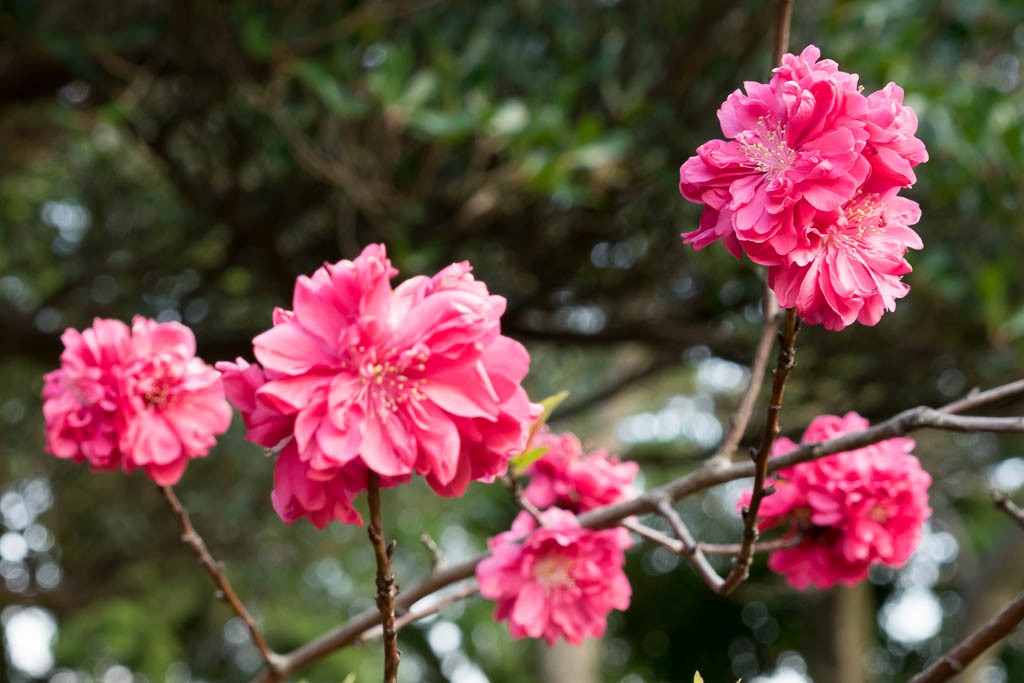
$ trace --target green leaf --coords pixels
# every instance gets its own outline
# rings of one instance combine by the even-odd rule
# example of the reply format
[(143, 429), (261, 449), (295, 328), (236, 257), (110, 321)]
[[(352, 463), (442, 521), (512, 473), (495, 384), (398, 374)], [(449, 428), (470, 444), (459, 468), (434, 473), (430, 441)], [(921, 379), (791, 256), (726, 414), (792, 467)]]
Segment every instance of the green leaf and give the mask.
[(569, 395), (568, 390), (564, 390), (544, 399), (539, 402), (544, 410), (538, 421), (531, 432), (531, 437), (541, 425), (545, 424), (555, 410)]
[(510, 463), (514, 469), (517, 476), (523, 473), (527, 467), (542, 457), (550, 448), (549, 446), (538, 446), (527, 450), (511, 459)]
[(693, 680), (693, 683), (704, 683), (704, 679), (702, 677), (699, 672), (695, 672)]

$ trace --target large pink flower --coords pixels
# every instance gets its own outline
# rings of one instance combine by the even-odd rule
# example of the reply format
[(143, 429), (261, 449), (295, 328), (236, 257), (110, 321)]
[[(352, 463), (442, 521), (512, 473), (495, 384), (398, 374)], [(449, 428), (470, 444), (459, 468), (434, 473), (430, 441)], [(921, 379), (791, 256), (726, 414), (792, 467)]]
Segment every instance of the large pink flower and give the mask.
[(548, 451), (539, 459), (527, 468), (526, 473), (531, 476), (524, 493), (526, 499), (541, 510), (553, 506), (579, 513), (622, 501), (632, 497), (635, 493), (632, 484), (638, 471), (637, 463), (630, 461), (621, 462), (602, 449), (585, 454), (578, 438), (570, 432), (558, 435), (545, 432), (536, 435), (532, 445), (548, 447)]
[(783, 308), (795, 307), (801, 318), (812, 324), (823, 324), (827, 329), (838, 330), (856, 321), (866, 325), (875, 325), (885, 310), (894, 311), (896, 300), (908, 294), (909, 286), (902, 282), (902, 276), (912, 270), (904, 257), (908, 248), (921, 249), (922, 243), (916, 232), (909, 227), (920, 219), (920, 209), (914, 201), (898, 197), (893, 190), (889, 195), (861, 194), (836, 212), (819, 214), (805, 233), (806, 246), (790, 251), (790, 262), (769, 268), (769, 283)]
[[(894, 438), (860, 449), (839, 453), (782, 470), (774, 482), (776, 493), (763, 499), (759, 513), (761, 530), (786, 526), (790, 535), (799, 535), (799, 545), (773, 552), (769, 560), (769, 568), (784, 575), (791, 585), (800, 590), (812, 585), (824, 589), (838, 583), (852, 585), (866, 578), (871, 565), (878, 563), (894, 567), (902, 566), (917, 547), (924, 523), (930, 515), (927, 492), (931, 479), (911, 452), (915, 443), (909, 438)], [(820, 416), (811, 423), (801, 440), (805, 443), (819, 442), (868, 427), (869, 422), (853, 411), (844, 416)], [(781, 455), (797, 447), (787, 439), (778, 439), (772, 455)], [(748, 503), (751, 495), (748, 491), (741, 499), (741, 505)]]
[(680, 191), (687, 199), (706, 205), (697, 230), (683, 235), (698, 250), (718, 240), (737, 258), (744, 253), (756, 263), (772, 266), (786, 265), (793, 250), (807, 247), (806, 231), (824, 214), (836, 213), (862, 192), (880, 194), (914, 184), (913, 166), (928, 159), (923, 143), (914, 136), (918, 124), (912, 110), (903, 105), (903, 91), (893, 83), (866, 97), (860, 92), (856, 75), (841, 71), (833, 60), (821, 60), (818, 48), (809, 45), (799, 56), (788, 53), (768, 84), (747, 82), (745, 92), (735, 91), (720, 108), (718, 115), (726, 140), (713, 140), (703, 145), (680, 167)]
[(544, 638), (550, 646), (561, 636), (569, 643), (578, 644), (585, 638), (600, 636), (604, 633), (608, 613), (613, 609), (625, 610), (630, 603), (631, 587), (623, 570), (625, 549), (629, 543), (628, 534), (621, 528), (596, 531), (581, 528), (573, 514), (554, 507), (543, 514), (545, 526), (534, 530), (535, 523), (528, 513), (520, 513), (510, 530), (489, 540), (491, 555), (480, 562), (476, 570), (482, 596), (496, 601), (495, 620), (507, 620), (512, 637)]
[(433, 277), (415, 276), (392, 290), (390, 279), (396, 275), (382, 245), (369, 245), (357, 259), (326, 266), (297, 280), (292, 311), (276, 311), (272, 328), (254, 339), (255, 355), (263, 367), (240, 362), (220, 364), (232, 398), (249, 427), (248, 439), (272, 449), (294, 438), (294, 455), (278, 467), (274, 505), (288, 522), (303, 508), (318, 526), (323, 506), (303, 507), (310, 495), (292, 495), (302, 475), (322, 489), (327, 481), (334, 500), (343, 501), (348, 509), (332, 505), (343, 523), (359, 519), (347, 502), (366, 486), (367, 472), (377, 472), (385, 486), (402, 481), (415, 471), (443, 496), (461, 495), (471, 480), (489, 481), (506, 472), (508, 459), (523, 449), (529, 425), (539, 413), (539, 407), (530, 403), (520, 384), (529, 367), (529, 356), (523, 346), (500, 334), (499, 320), (506, 302), (472, 277), (468, 263), (452, 264)]
[(218, 372), (195, 356), (195, 339), (190, 329), (175, 322), (162, 323), (136, 316), (131, 331), (120, 321), (96, 319), (93, 326), (80, 334), (69, 328), (62, 337), (65, 344), (61, 369), (48, 374), (43, 391), (48, 450), (58, 456), (89, 461), (95, 469), (142, 468), (157, 484), (172, 485), (179, 480), (190, 458), (206, 456), (218, 436), (228, 428), (232, 414)]

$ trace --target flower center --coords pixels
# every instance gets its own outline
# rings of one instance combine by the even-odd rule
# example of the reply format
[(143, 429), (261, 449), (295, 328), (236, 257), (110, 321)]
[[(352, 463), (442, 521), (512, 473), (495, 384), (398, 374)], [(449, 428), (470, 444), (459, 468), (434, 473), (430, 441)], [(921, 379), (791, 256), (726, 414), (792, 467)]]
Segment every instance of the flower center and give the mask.
[(180, 370), (172, 360), (158, 356), (149, 360), (140, 368), (136, 370), (136, 388), (148, 408), (161, 411), (173, 405), (176, 401), (178, 388), (181, 383)]
[(576, 584), (571, 575), (573, 564), (572, 558), (561, 556), (549, 556), (538, 559), (535, 563), (533, 569), (534, 578), (543, 587), (548, 590)]
[(423, 349), (411, 349), (379, 355), (376, 350), (360, 345), (354, 349), (356, 357), (348, 359), (351, 368), (359, 375), (363, 386), (362, 393), (370, 407), (380, 416), (385, 417), (391, 413), (397, 412), (402, 405), (410, 400), (420, 401), (426, 398), (420, 388), (426, 380), (420, 376), (425, 370), (429, 354)]
[(736, 138), (748, 160), (748, 164), (759, 172), (773, 178), (790, 169), (796, 158), (796, 151), (788, 147), (786, 129), (785, 125), (771, 121), (762, 116), (752, 130), (745, 131)]

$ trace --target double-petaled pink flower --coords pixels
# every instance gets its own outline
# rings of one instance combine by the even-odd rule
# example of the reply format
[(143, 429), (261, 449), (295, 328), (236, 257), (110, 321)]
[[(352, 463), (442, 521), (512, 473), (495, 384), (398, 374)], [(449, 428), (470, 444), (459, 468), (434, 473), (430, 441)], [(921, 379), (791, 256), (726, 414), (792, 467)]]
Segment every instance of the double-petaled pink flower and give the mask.
[[(776, 493), (763, 499), (759, 513), (759, 528), (763, 530), (785, 526), (788, 535), (800, 538), (796, 546), (772, 552), (768, 565), (772, 570), (782, 574), (793, 587), (803, 589), (812, 586), (827, 588), (837, 583), (852, 585), (866, 578), (871, 566), (876, 563), (894, 567), (902, 566), (916, 549), (925, 522), (930, 515), (927, 492), (931, 479), (911, 452), (915, 443), (909, 438), (893, 438), (856, 450), (838, 453), (781, 470), (774, 482)], [(801, 440), (805, 443), (820, 442), (869, 427), (869, 422), (853, 411), (844, 416), (820, 416), (811, 423)], [(797, 447), (791, 440), (778, 439), (772, 455), (782, 455)], [(748, 504), (751, 495), (748, 491), (741, 499), (740, 505)]]
[(476, 570), (481, 596), (496, 601), (495, 620), (507, 620), (512, 637), (544, 638), (550, 646), (560, 637), (573, 644), (579, 644), (584, 638), (600, 636), (606, 627), (608, 613), (613, 609), (627, 609), (631, 596), (631, 588), (623, 570), (625, 549), (628, 545), (628, 534), (621, 534), (622, 529), (591, 530), (581, 528), (574, 515), (566, 510), (552, 508), (542, 514), (545, 526), (537, 528), (532, 517), (524, 511), (517, 517), (511, 530), (489, 540), (491, 555), (480, 562)]
[(61, 356), (61, 368), (46, 375), (43, 393), (48, 451), (60, 457), (89, 462), (95, 470), (142, 468), (157, 484), (172, 485), (180, 479), (189, 459), (204, 456), (230, 424), (231, 413), (218, 372), (195, 356), (195, 339), (190, 329), (175, 322), (162, 323), (136, 316), (131, 330), (121, 321), (98, 319), (82, 333), (69, 328), (62, 337), (65, 349)]
[(397, 274), (381, 245), (368, 245), (357, 259), (324, 266), (296, 283), (292, 311), (276, 311), (272, 328), (253, 339), (259, 367), (240, 361), (220, 364), (233, 402), (242, 412), (252, 441), (269, 448), (287, 445), (278, 462), (273, 500), (278, 513), (288, 522), (305, 515), (320, 527), (332, 517), (345, 522), (360, 521), (349, 501), (366, 487), (368, 472), (379, 474), (383, 485), (394, 485), (417, 472), (442, 496), (461, 495), (471, 480), (490, 481), (506, 471), (508, 459), (521, 451), (539, 407), (530, 403), (520, 384), (529, 367), (529, 356), (521, 344), (501, 335), (499, 320), (506, 302), (472, 277), (468, 263), (451, 264), (433, 277), (412, 277), (393, 290), (389, 281)]
[(585, 454), (578, 438), (570, 432), (558, 435), (544, 432), (537, 435), (532, 442), (533, 446), (549, 448), (544, 455), (525, 470), (531, 478), (524, 492), (526, 499), (540, 510), (553, 506), (579, 513), (632, 498), (635, 492), (632, 485), (638, 471), (637, 463), (630, 461), (621, 462), (602, 449)]
[[(862, 286), (872, 279), (836, 266), (835, 250), (819, 249), (819, 235), (857, 213), (865, 201), (890, 201), (899, 189), (915, 183), (914, 166), (928, 159), (923, 143), (915, 137), (917, 121), (912, 110), (903, 105), (903, 91), (893, 83), (866, 97), (857, 86), (857, 76), (841, 71), (833, 60), (819, 60), (820, 50), (810, 45), (799, 56), (787, 54), (768, 84), (746, 82), (745, 92), (735, 91), (717, 112), (726, 140), (713, 140), (703, 145), (680, 167), (680, 191), (686, 198), (705, 205), (698, 229), (684, 235), (684, 240), (699, 250), (718, 240), (738, 259), (744, 252), (754, 262), (768, 266), (771, 278), (788, 283), (805, 279), (806, 267), (834, 281), (821, 287), (823, 295), (812, 299), (806, 292), (796, 309), (807, 321), (842, 320), (835, 330), (858, 318), (863, 324), (874, 324), (892, 299), (905, 295), (906, 286), (892, 287), (887, 279), (910, 271), (902, 257), (909, 247), (920, 247), (920, 239), (901, 222), (892, 231), (884, 220), (873, 225), (879, 237), (856, 251), (886, 252), (863, 259), (867, 268), (881, 267), (877, 274), (888, 284), (866, 293)], [(854, 289), (870, 313), (859, 315), (826, 294)], [(907, 268), (895, 275), (887, 263), (898, 260)]]

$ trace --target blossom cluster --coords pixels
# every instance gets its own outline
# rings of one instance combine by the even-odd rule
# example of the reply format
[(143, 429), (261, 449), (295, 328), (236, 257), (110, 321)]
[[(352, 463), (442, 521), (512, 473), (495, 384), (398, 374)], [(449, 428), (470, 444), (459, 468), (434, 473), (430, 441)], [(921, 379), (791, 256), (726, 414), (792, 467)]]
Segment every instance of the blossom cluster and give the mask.
[(88, 462), (96, 470), (141, 469), (160, 485), (173, 485), (180, 479), (190, 458), (204, 457), (214, 444), (216, 436), (227, 430), (232, 416), (218, 372), (195, 356), (195, 339), (190, 329), (175, 322), (160, 323), (137, 316), (131, 328), (121, 321), (97, 318), (85, 331), (66, 330), (61, 337), (64, 344), (60, 368), (47, 374), (42, 392), (47, 450), (58, 457)]
[(523, 450), (530, 425), (541, 409), (530, 401), (520, 384), (530, 365), (525, 347), (500, 333), (500, 319), (506, 302), (472, 277), (468, 263), (451, 264), (432, 277), (416, 276), (392, 289), (391, 280), (397, 275), (382, 244), (368, 245), (357, 258), (323, 266), (310, 277), (297, 278), (291, 310), (275, 310), (272, 328), (254, 338), (255, 365), (240, 359), (219, 364), (231, 402), (242, 412), (250, 441), (278, 452), (272, 501), (276, 511), (287, 523), (305, 517), (321, 529), (332, 520), (358, 524), (362, 519), (351, 503), (356, 494), (367, 489), (370, 472), (377, 474), (381, 487), (394, 486), (419, 473), (440, 496), (461, 496), (471, 480), (490, 481), (506, 472), (508, 460)]
[(624, 552), (632, 544), (624, 528), (593, 530), (581, 528), (574, 514), (631, 498), (634, 492), (632, 484), (638, 469), (636, 462), (620, 462), (601, 449), (585, 455), (577, 437), (570, 433), (556, 435), (542, 431), (531, 443), (549, 450), (525, 471), (531, 478), (523, 496), (540, 510), (543, 526), (537, 529), (535, 519), (524, 510), (513, 523), (512, 529), (489, 540), (491, 555), (480, 562), (476, 571), (482, 596), (496, 601), (495, 619), (508, 621), (512, 636), (542, 638), (552, 645), (560, 636), (573, 645), (604, 633), (609, 611), (628, 608), (632, 590), (623, 569), (625, 561)]
[[(801, 590), (811, 585), (824, 589), (837, 583), (852, 585), (864, 580), (873, 564), (900, 567), (908, 560), (919, 542), (924, 524), (931, 512), (928, 503), (928, 488), (932, 480), (911, 452), (915, 441), (902, 437), (885, 440), (859, 449), (838, 453), (781, 470), (776, 480), (768, 482), (775, 487), (775, 493), (763, 499), (759, 511), (759, 528), (763, 530), (784, 526), (789, 537), (800, 538), (795, 546), (773, 551), (768, 563), (769, 568), (783, 575), (792, 586)], [(802, 443), (820, 442), (869, 427), (868, 421), (853, 411), (842, 417), (826, 415), (817, 417), (804, 432)], [(774, 445), (773, 456), (783, 455), (797, 448), (792, 441), (781, 437)], [(751, 492), (746, 492), (740, 501), (741, 506), (749, 503)]]
[(752, 82), (732, 93), (717, 112), (725, 140), (710, 140), (680, 167), (680, 191), (686, 199), (705, 205), (698, 228), (682, 237), (699, 250), (718, 240), (737, 258), (743, 254), (768, 268), (769, 283), (783, 308), (794, 308), (804, 321), (837, 330), (856, 322), (872, 326), (910, 290), (900, 278), (911, 270), (905, 258), (906, 250), (922, 248), (920, 237), (909, 227), (920, 219), (919, 205), (896, 194), (917, 181), (913, 168), (929, 158), (922, 142), (915, 135), (918, 123), (914, 112), (903, 104), (903, 89), (892, 83), (866, 96), (858, 85), (856, 75), (841, 71), (833, 60), (821, 59), (818, 48), (810, 45), (799, 55), (787, 54), (767, 84)]

